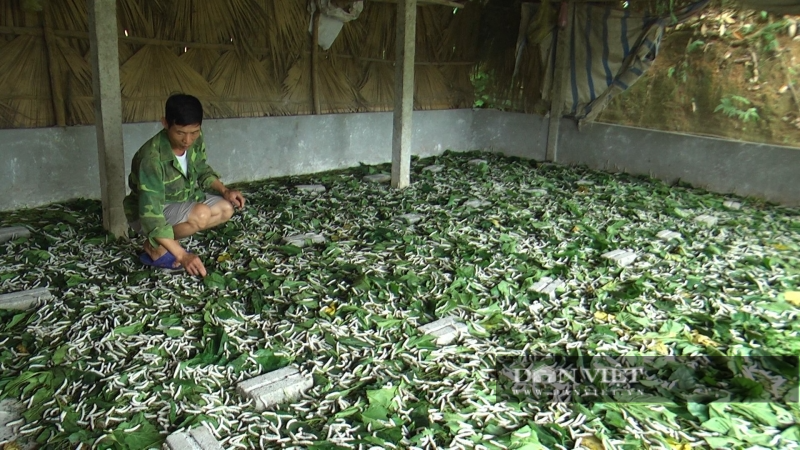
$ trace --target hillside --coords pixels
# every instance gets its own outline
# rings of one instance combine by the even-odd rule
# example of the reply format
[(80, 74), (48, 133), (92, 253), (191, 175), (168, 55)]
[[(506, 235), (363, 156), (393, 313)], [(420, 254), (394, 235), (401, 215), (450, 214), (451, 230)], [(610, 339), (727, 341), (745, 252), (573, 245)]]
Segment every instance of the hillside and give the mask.
[(797, 17), (781, 17), (759, 12), (717, 9), (668, 30), (653, 68), (629, 90), (612, 101), (597, 121), (663, 130), (722, 137), (748, 141), (800, 147), (800, 38), (797, 34)]

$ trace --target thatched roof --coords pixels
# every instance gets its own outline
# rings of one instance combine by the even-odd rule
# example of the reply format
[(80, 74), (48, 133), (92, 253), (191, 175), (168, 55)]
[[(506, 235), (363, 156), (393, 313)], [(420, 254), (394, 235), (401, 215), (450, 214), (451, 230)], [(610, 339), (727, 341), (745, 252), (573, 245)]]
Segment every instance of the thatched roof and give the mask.
[[(389, 110), (393, 106), (395, 18), (396, 4), (367, 0), (360, 18), (347, 23), (329, 51), (319, 51), (312, 75), (310, 17), (306, 0), (158, 0), (150, 1), (122, 0), (117, 3), (123, 115), (125, 122), (155, 121), (163, 114), (163, 101), (169, 94), (180, 91), (194, 94), (203, 100), (210, 117), (234, 117), (313, 113), (312, 76), (317, 78), (321, 113)], [(65, 110), (65, 125), (93, 123), (87, 7), (84, 0), (42, 1), (0, 0), (0, 120), (0, 126), (35, 127), (56, 125), (56, 110)], [(466, 2), (466, 7), (457, 9), (435, 5), (419, 7), (416, 108), (422, 109), (472, 106), (470, 75), (475, 65), (479, 2)], [(61, 99), (51, 93), (51, 79), (64, 93)], [(9, 75), (21, 73), (30, 74), (25, 77)]]
[[(359, 19), (347, 22), (329, 50), (312, 49), (307, 0), (119, 0), (118, 4), (119, 51), (124, 119), (129, 122), (156, 121), (160, 116), (164, 97), (179, 90), (203, 98), (209, 117), (231, 117), (313, 113), (317, 102), (321, 113), (389, 110), (393, 109), (396, 0), (366, 0)], [(514, 110), (534, 111), (539, 103), (543, 69), (537, 47), (525, 46), (521, 59), (515, 54), (522, 0), (419, 0), (417, 31), (415, 109), (472, 107), (475, 89), (472, 76), (477, 72), (489, 74), (493, 81), (488, 92)], [(87, 7), (85, 0), (0, 0), (0, 127), (38, 127), (55, 125), (61, 116), (64, 125), (93, 123)], [(662, 14), (693, 0), (600, 0)], [(786, 8), (800, 0), (766, 0), (758, 5)], [(540, 25), (537, 32), (547, 33), (549, 25)], [(311, 98), (315, 78), (318, 98)], [(543, 1), (544, 7), (558, 2)], [(516, 62), (519, 76), (513, 76)]]

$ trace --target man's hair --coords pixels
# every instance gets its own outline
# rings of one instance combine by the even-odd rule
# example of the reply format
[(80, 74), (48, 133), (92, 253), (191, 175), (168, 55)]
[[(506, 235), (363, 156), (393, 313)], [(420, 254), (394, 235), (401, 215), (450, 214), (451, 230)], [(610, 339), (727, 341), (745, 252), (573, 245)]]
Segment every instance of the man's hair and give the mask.
[(166, 102), (165, 113), (165, 119), (169, 127), (176, 125), (182, 126), (198, 124), (202, 124), (203, 114), (203, 108), (201, 103), (196, 97), (186, 94), (174, 94), (169, 97)]

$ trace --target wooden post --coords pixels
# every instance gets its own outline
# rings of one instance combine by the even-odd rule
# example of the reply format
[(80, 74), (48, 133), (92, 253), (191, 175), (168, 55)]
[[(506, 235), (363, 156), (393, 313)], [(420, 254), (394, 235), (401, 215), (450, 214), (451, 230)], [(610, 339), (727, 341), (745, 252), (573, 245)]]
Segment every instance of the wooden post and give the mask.
[(554, 67), (551, 100), (546, 156), (548, 162), (557, 162), (557, 151), (559, 127), (563, 112), (564, 100), (564, 94), (570, 83), (569, 70), (569, 53), (572, 36), (574, 1), (571, 0), (567, 3), (562, 1), (562, 8), (566, 8), (566, 20), (565, 26), (557, 28), (554, 32), (553, 44), (556, 52), (556, 59)]
[(391, 185), (395, 188), (404, 188), (410, 185), (410, 164), (412, 132), (412, 121), (414, 86), (414, 73), (417, 0), (398, 0), (396, 32), (396, 57), (392, 151), (392, 176)]
[(48, 59), (48, 66), (54, 115), (58, 127), (66, 127), (66, 122), (65, 101), (62, 88), (62, 78), (56, 59), (57, 39), (53, 31), (49, 17), (49, 12), (48, 3), (44, 1), (41, 15), (42, 19), (43, 33)]
[(319, 93), (318, 62), (319, 34), (319, 30), (320, 12), (318, 4), (313, 15), (313, 22), (312, 43), (310, 69), (311, 70), (312, 98), (314, 114), (318, 115), (321, 114), (321, 109)]
[(123, 207), (123, 202), (126, 192), (124, 154), (122, 130), (122, 117), (116, 7), (116, 0), (88, 0), (89, 15), (90, 48), (92, 65), (96, 131), (98, 148), (101, 192), (103, 211), (103, 226), (117, 238), (127, 237), (128, 226)]

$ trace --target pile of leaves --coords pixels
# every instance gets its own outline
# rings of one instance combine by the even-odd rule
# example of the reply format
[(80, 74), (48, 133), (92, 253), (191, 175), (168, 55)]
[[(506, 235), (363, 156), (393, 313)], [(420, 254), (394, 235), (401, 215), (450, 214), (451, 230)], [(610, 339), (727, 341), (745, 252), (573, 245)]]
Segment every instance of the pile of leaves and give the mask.
[[(798, 308), (782, 296), (800, 285), (800, 211), (741, 198), (742, 209), (725, 208), (726, 197), (685, 186), (670, 186), (653, 180), (507, 158), (492, 153), (448, 153), (412, 163), (412, 185), (403, 191), (362, 180), (365, 175), (390, 171), (386, 164), (240, 185), (249, 202), (228, 224), (185, 240), (186, 247), (202, 257), (210, 273), (204, 279), (152, 270), (138, 263), (139, 241), (114, 242), (102, 231), (99, 202), (85, 200), (0, 215), (0, 226), (26, 225), (33, 231), (31, 237), (0, 244), (0, 294), (47, 286), (55, 298), (30, 311), (0, 311), (0, 396), (21, 404), (23, 439), (55, 446), (140, 449), (160, 446), (168, 434), (187, 427), (207, 426), (225, 448), (296, 446), (312, 448), (576, 448), (798, 448), (800, 408), (779, 396), (765, 397), (766, 390), (740, 367), (723, 400), (692, 396), (687, 389), (644, 384), (649, 401), (538, 401), (506, 395), (498, 389), (499, 361), (527, 355), (741, 357), (796, 355), (800, 350)], [(236, 392), (237, 383), (291, 364), (313, 377), (315, 385), (298, 400), (259, 412)], [(417, 328), (445, 316), (454, 316), (468, 326), (468, 336), (443, 347)], [(283, 236), (318, 233), (327, 241), (300, 247), (285, 243)], [(530, 289), (545, 276), (566, 283), (552, 297)], [(602, 255), (615, 249), (634, 251), (637, 260), (622, 268)], [(712, 370), (696, 377), (683, 368), (674, 372), (700, 386), (720, 385)], [(301, 184), (324, 184), (322, 193), (296, 189)], [(782, 373), (796, 386), (797, 364)], [(703, 214), (717, 219), (714, 226), (694, 220)], [(659, 231), (676, 231), (681, 237), (662, 240)]]

